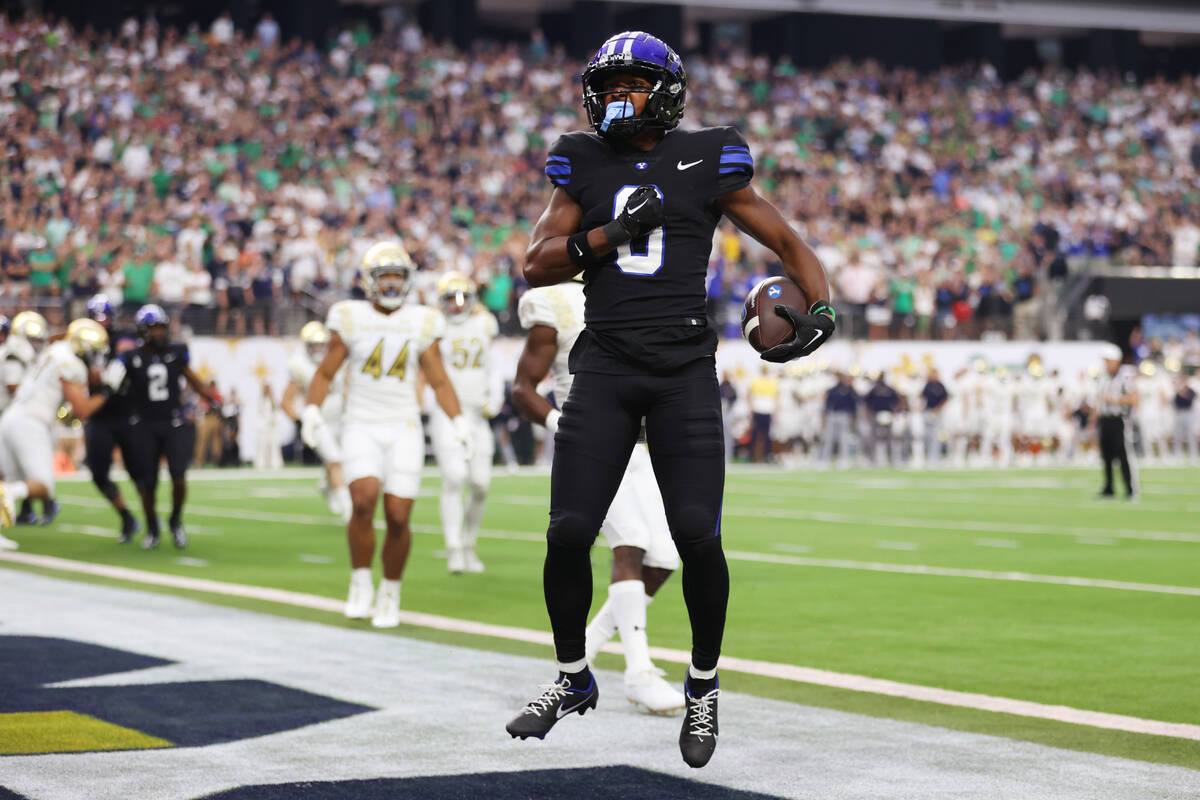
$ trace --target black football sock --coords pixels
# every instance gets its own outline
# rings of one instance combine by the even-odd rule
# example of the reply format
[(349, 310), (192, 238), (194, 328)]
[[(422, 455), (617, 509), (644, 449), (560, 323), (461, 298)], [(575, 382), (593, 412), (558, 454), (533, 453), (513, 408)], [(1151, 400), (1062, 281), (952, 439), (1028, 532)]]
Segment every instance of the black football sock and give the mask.
[(592, 595), (592, 573), (588, 547), (573, 547), (548, 543), (543, 576), (545, 598), (553, 632), (556, 657), (561, 664), (585, 659), (585, 631)]
[(683, 566), (682, 587), (692, 629), (692, 663), (698, 670), (705, 671), (716, 668), (722, 643), (729, 591), (729, 572), (719, 537), (713, 536), (697, 542), (676, 542)]
[(131, 523), (134, 519), (133, 515), (127, 508), (119, 509), (119, 513), (122, 523), (127, 525)]
[(695, 678), (689, 674), (686, 678), (685, 685), (688, 692), (695, 698), (700, 698), (712, 690), (717, 688), (718, 682), (717, 678), (705, 679)]

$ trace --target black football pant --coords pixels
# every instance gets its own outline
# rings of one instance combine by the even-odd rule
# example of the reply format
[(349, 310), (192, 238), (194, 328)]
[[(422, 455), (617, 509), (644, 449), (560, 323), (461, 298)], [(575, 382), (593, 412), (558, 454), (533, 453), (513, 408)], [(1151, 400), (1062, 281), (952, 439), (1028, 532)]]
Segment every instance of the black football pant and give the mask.
[(114, 449), (119, 447), (126, 470), (135, 485), (142, 479), (144, 468), (144, 455), (138, 448), (133, 429), (125, 419), (94, 419), (85, 421), (84, 432), (86, 452), (85, 462), (91, 474), (92, 480), (103, 496), (112, 501), (117, 495), (117, 487), (110, 477)]
[(194, 425), (186, 424), (174, 425), (168, 421), (156, 421), (142, 420), (134, 429), (136, 446), (142, 459), (141, 476), (138, 485), (152, 493), (157, 489), (160, 463), (165, 458), (172, 481), (183, 480), (192, 459), (195, 437)]
[(648, 447), (673, 538), (680, 553), (683, 569), (683, 589), (692, 629), (694, 665), (701, 670), (716, 668), (722, 640), (729, 589), (728, 571), (719, 536), (724, 480), (724, 438), (720, 399), (713, 358), (689, 364), (669, 376), (615, 375), (579, 372), (563, 409), (555, 439), (547, 555), (544, 567), (544, 589), (559, 662), (573, 662), (585, 658), (585, 630), (592, 597), (592, 576), (589, 553), (624, 473), (644, 417)]
[(1098, 424), (1098, 433), (1100, 452), (1103, 460), (1105, 481), (1103, 490), (1105, 494), (1113, 494), (1113, 462), (1119, 462), (1122, 478), (1128, 495), (1134, 495), (1137, 490), (1128, 454), (1125, 423), (1124, 419), (1118, 416), (1100, 416)]

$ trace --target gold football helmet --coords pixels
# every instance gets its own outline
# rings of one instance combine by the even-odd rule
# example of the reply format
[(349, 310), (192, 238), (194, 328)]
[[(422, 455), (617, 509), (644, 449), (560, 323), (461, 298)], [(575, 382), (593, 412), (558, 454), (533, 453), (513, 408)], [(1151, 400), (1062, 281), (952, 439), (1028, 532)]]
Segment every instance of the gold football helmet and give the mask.
[(473, 281), (458, 272), (449, 272), (440, 279), (437, 286), (439, 305), (444, 313), (448, 316), (455, 317), (468, 314), (473, 310), (477, 296), (477, 290)]
[(307, 323), (300, 330), (299, 337), (312, 360), (320, 360), (323, 356), (326, 348), (331, 338), (329, 332), (323, 323), (314, 320)]
[[(364, 292), (369, 299), (384, 308), (393, 309), (400, 307), (404, 302), (411, 288), (411, 277), (415, 267), (410, 256), (399, 241), (385, 241), (373, 245), (364, 256), (361, 273)], [(403, 281), (397, 285), (392, 281), (387, 281), (384, 286), (380, 286), (380, 278), (387, 275), (400, 275)]]
[(103, 352), (108, 346), (109, 337), (104, 327), (97, 322), (87, 318), (75, 319), (68, 327), (66, 338), (71, 349), (75, 354), (86, 361), (90, 361), (97, 355)]
[(40, 313), (33, 311), (22, 311), (13, 318), (10, 335), (16, 336), (26, 339), (33, 347), (35, 353), (39, 353), (46, 343), (48, 336), (49, 327), (47, 321)]

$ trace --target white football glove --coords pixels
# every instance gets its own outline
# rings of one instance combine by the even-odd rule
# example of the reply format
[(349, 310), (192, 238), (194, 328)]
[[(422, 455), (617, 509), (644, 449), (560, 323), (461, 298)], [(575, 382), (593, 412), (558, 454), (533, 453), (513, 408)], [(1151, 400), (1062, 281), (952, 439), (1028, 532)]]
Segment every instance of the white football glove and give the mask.
[(301, 415), (301, 440), (310, 448), (316, 449), (320, 429), (324, 426), (324, 418), (319, 407), (313, 404), (308, 404), (304, 409)]
[(101, 382), (110, 389), (114, 393), (118, 391), (123, 383), (126, 375), (126, 369), (124, 364), (120, 359), (115, 359), (106, 366), (101, 374)]
[(466, 416), (461, 414), (451, 420), (456, 440), (458, 441), (462, 448), (465, 459), (470, 459), (472, 455), (472, 433), (470, 424)]

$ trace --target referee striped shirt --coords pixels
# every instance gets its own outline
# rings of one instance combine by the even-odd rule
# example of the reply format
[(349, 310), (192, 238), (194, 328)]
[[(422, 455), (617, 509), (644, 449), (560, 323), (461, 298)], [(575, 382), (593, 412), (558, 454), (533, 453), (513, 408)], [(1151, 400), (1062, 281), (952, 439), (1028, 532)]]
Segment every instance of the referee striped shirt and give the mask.
[(1119, 417), (1125, 419), (1129, 418), (1132, 408), (1131, 404), (1122, 400), (1124, 396), (1136, 394), (1136, 388), (1134, 378), (1134, 368), (1129, 366), (1122, 366), (1115, 375), (1105, 374), (1101, 376), (1099, 397), (1099, 415), (1107, 417)]

